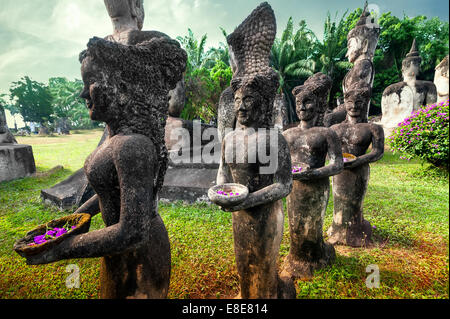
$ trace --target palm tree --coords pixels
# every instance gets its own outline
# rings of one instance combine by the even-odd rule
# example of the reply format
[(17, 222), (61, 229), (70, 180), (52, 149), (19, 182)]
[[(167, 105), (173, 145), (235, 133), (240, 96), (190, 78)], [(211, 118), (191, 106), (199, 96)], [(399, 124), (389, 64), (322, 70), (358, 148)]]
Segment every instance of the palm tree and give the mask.
[(285, 100), (287, 104), (287, 116), (290, 123), (298, 121), (295, 109), (295, 100), (291, 92), (294, 87), (301, 84), (310, 76), (314, 73), (315, 63), (313, 57), (317, 39), (313, 32), (307, 27), (305, 21), (301, 20), (299, 24), (299, 28), (294, 34), (294, 29), (292, 17), (290, 17), (280, 39), (276, 38), (271, 51), (270, 65), (276, 70), (279, 75), (280, 81), (280, 86), (279, 91), (284, 94)]
[(207, 34), (204, 34), (199, 41), (194, 37), (192, 30), (188, 27), (188, 35), (183, 37), (179, 36), (176, 39), (180, 42), (181, 46), (185, 49), (188, 57), (187, 69), (191, 69), (192, 70), (202, 68), (207, 60), (207, 54), (205, 51), (205, 46), (207, 38)]
[(219, 42), (218, 48), (212, 47), (207, 51), (207, 54), (208, 64), (212, 63), (212, 68), (216, 62), (216, 61), (220, 61), (224, 62), (227, 66), (230, 66), (229, 55), (229, 49), (227, 44), (226, 43), (227, 33), (221, 26), (220, 28), (225, 39), (225, 43), (223, 42)]

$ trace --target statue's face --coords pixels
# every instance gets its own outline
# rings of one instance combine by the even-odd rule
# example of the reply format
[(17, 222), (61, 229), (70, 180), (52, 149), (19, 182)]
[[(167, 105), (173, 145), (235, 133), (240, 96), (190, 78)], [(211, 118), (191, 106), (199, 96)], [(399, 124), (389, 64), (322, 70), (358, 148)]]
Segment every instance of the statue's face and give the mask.
[(362, 51), (362, 40), (358, 37), (353, 37), (348, 40), (346, 57), (347, 57), (349, 62), (352, 63), (361, 55)]
[(258, 122), (259, 109), (257, 109), (261, 107), (261, 97), (258, 93), (251, 89), (244, 86), (235, 92), (235, 112), (237, 121), (242, 125), (249, 127), (252, 126)]
[(317, 103), (316, 99), (312, 96), (306, 96), (305, 98), (301, 99), (296, 99), (296, 108), (297, 114), (300, 120), (303, 121), (309, 121), (314, 119), (317, 114)]
[(408, 78), (417, 77), (418, 74), (420, 70), (420, 62), (417, 60), (410, 60), (406, 65), (402, 66), (402, 73), (404, 78)]
[(345, 100), (345, 104), (346, 110), (348, 115), (352, 117), (360, 117), (361, 114), (364, 109), (367, 102), (365, 99), (361, 98), (358, 96), (351, 96), (346, 99)]
[(80, 97), (86, 100), (86, 105), (89, 110), (89, 115), (92, 120), (102, 121), (106, 121), (107, 110), (107, 106), (102, 97), (101, 90), (99, 83), (99, 69), (94, 62), (91, 57), (86, 57), (83, 61), (81, 67), (81, 74), (84, 85), (83, 91), (81, 92)]

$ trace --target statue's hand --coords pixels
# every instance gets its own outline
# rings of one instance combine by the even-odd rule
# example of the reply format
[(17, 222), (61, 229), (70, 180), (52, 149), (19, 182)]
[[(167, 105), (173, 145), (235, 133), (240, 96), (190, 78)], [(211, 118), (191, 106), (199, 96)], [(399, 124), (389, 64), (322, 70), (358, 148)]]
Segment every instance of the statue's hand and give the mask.
[(311, 178), (311, 172), (307, 170), (299, 173), (292, 174), (293, 180), (310, 180)]
[(344, 169), (349, 169), (357, 167), (361, 165), (361, 161), (358, 156), (355, 160), (347, 162), (344, 162)]

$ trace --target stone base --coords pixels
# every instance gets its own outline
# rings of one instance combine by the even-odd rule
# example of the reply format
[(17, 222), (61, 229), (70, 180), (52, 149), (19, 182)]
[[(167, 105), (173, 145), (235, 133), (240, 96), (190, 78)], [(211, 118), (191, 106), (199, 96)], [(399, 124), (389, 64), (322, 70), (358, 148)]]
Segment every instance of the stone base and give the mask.
[(320, 247), (320, 251), (312, 252), (310, 254), (311, 256), (315, 256), (319, 257), (315, 259), (300, 258), (296, 258), (290, 253), (286, 258), (284, 262), (282, 270), (281, 277), (289, 277), (293, 279), (310, 279), (313, 275), (314, 271), (321, 269), (333, 263), (336, 257), (335, 250), (331, 244), (327, 243), (323, 243)]
[(0, 182), (13, 180), (29, 176), (35, 173), (36, 169), (32, 148), (30, 145), (16, 144), (0, 144)]
[(82, 168), (65, 180), (48, 189), (41, 190), (41, 197), (44, 202), (48, 204), (52, 204), (56, 206), (61, 210), (73, 208), (77, 208), (95, 194), (95, 193), (88, 181), (83, 168)]
[(349, 226), (332, 224), (332, 226), (328, 229), (327, 233), (329, 237), (328, 242), (333, 245), (337, 244), (340, 245), (344, 245), (354, 247), (366, 247), (372, 244), (372, 227), (369, 221), (363, 219), (361, 223), (355, 223)]

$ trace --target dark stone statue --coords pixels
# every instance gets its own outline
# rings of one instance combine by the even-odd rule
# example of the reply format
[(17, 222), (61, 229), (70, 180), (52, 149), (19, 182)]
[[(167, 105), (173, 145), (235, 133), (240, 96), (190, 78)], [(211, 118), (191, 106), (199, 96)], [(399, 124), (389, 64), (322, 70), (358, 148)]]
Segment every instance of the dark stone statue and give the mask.
[(89, 42), (87, 50), (80, 55), (82, 78), (85, 86), (81, 95), (86, 101), (91, 119), (105, 122), (108, 130), (108, 137), (86, 160), (84, 168), (88, 179), (96, 194), (75, 212), (95, 215), (101, 211), (106, 228), (71, 237), (44, 253), (29, 258), (27, 262), (31, 264), (49, 263), (63, 259), (101, 257), (100, 281), (102, 298), (165, 298), (168, 292), (171, 262), (169, 238), (157, 208), (158, 192), (163, 183), (168, 160), (168, 153), (164, 143), (164, 129), (168, 111), (168, 93), (181, 78), (186, 66), (186, 54), (176, 41), (161, 36), (131, 47), (93, 37)]
[[(249, 191), (248, 197), (241, 203), (222, 209), (232, 212), (235, 256), (240, 282), (240, 298), (295, 298), (295, 288), (292, 281), (280, 279), (277, 265), (281, 241), (283, 234), (283, 207), (281, 199), (289, 194), (292, 184), (290, 155), (288, 145), (278, 129), (269, 130), (272, 124), (273, 104), (279, 83), (277, 74), (269, 67), (269, 56), (276, 32), (275, 16), (269, 4), (262, 2), (226, 40), (235, 54), (236, 68), (231, 85), (234, 95), (236, 122), (235, 130), (227, 134), (222, 143), (222, 156), (216, 184), (236, 183), (246, 186)], [(265, 171), (268, 167), (261, 155), (271, 154), (269, 166), (275, 163), (272, 168)]]
[[(341, 144), (335, 132), (329, 128), (315, 126), (317, 120), (323, 113), (326, 98), (331, 88), (331, 78), (320, 73), (312, 77), (301, 86), (294, 88), (293, 94), (296, 98), (296, 108), (300, 123), (297, 127), (286, 130), (283, 134), (289, 146), (293, 166), (303, 166), (299, 173), (293, 173), (293, 188), (286, 200), (289, 220), (290, 242), (289, 253), (284, 263), (282, 276), (289, 276), (295, 278), (307, 278), (312, 276), (314, 270), (319, 269), (331, 263), (335, 257), (335, 252), (333, 246), (323, 241), (323, 221), (328, 203), (330, 187), (329, 182), (329, 176), (335, 175), (341, 172), (343, 168), (343, 162)], [(329, 164), (324, 165), (328, 154)]]
[[(367, 85), (371, 88), (373, 84), (375, 73), (373, 62), (373, 58), (380, 34), (380, 27), (374, 21), (367, 9), (367, 0), (365, 6), (359, 21), (354, 28), (348, 33), (347, 38), (348, 42), (347, 47), (348, 49), (346, 55), (350, 63), (353, 63), (353, 67), (346, 75), (343, 80), (342, 87), (344, 95), (356, 82), (362, 85)], [(324, 125), (328, 127), (335, 124), (340, 123), (346, 119), (346, 108), (343, 103), (331, 112), (325, 115)], [(361, 121), (367, 124), (370, 102), (370, 98), (361, 113)]]
[[(370, 224), (363, 216), (363, 203), (369, 180), (370, 163), (381, 159), (384, 153), (384, 133), (381, 126), (371, 123), (363, 123), (361, 113), (365, 112), (367, 104), (371, 95), (371, 89), (368, 85), (362, 86), (357, 84), (346, 92), (344, 99), (344, 104), (346, 108), (346, 121), (331, 127), (337, 134), (342, 144), (342, 152), (354, 155), (356, 159), (344, 163), (344, 171), (332, 177), (334, 208), (332, 225), (327, 232), (329, 237), (328, 242), (332, 244), (340, 244), (357, 247), (365, 246), (371, 243), (372, 228)], [(373, 150), (365, 154), (371, 144)]]

